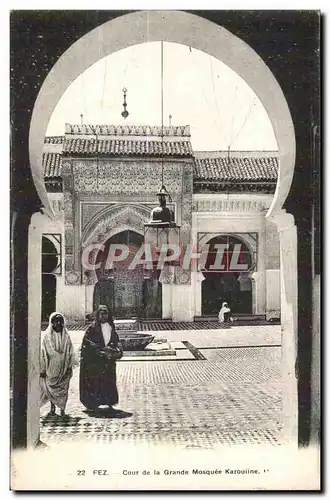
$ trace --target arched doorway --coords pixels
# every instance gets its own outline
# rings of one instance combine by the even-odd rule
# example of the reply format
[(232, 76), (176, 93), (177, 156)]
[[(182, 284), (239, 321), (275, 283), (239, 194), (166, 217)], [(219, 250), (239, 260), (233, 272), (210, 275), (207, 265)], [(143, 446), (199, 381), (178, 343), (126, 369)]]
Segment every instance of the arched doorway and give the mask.
[[(146, 32), (148, 41), (165, 40), (186, 44), (207, 52), (221, 60), (239, 74), (256, 92), (266, 109), (274, 127), (280, 155), (279, 171), (277, 187), (273, 203), (266, 216), (275, 217), (279, 214), (290, 188), (294, 170), (296, 150), (294, 128), (288, 105), (279, 84), (261, 57), (249, 46), (227, 30), (195, 15), (180, 11), (138, 11), (120, 17), (96, 28), (73, 44), (57, 62), (46, 79), (38, 96), (31, 119), (29, 141), (29, 154), (32, 174), (37, 191), (45, 207), (45, 213), (53, 215), (45, 188), (42, 164), (43, 142), (48, 122), (55, 105), (67, 87), (79, 74), (104, 56), (136, 43), (143, 43), (146, 39)], [(285, 331), (283, 338), (287, 342), (295, 342), (296, 334), (296, 306), (290, 295), (296, 296), (297, 286), (296, 282), (297, 272), (294, 261), (289, 279), (285, 274), (283, 279), (292, 280), (289, 284), (285, 283), (289, 291), (289, 298), (282, 299), (282, 324)], [(35, 346), (38, 350), (40, 339), (35, 333), (39, 331), (40, 311), (40, 302), (34, 300), (36, 296), (40, 296), (39, 280), (29, 280), (29, 305), (32, 304), (28, 330), (29, 346)], [(38, 369), (34, 375), (33, 369), (28, 372), (29, 382), (29, 391), (39, 387), (39, 378)], [(290, 373), (294, 373), (293, 369), (295, 358), (292, 354), (292, 348), (288, 354), (286, 345), (283, 353), (289, 358)], [(40, 245), (40, 231), (31, 232), (30, 240), (35, 246)], [(30, 405), (27, 412), (29, 420), (36, 423), (33, 412), (35, 405)], [(29, 442), (36, 441), (38, 426), (33, 428), (33, 435)], [(295, 391), (287, 391), (288, 399), (295, 397)], [(32, 258), (29, 262), (29, 274), (33, 268), (34, 262)], [(39, 222), (39, 214), (35, 214), (33, 222)], [(279, 222), (281, 228), (287, 228), (287, 222), (283, 221), (284, 226)], [(292, 241), (296, 252), (296, 241)], [(285, 306), (293, 302), (292, 308)], [(282, 254), (285, 260), (288, 252)]]
[(58, 253), (56, 248), (52, 241), (43, 235), (42, 240), (42, 302), (41, 313), (42, 321), (44, 322), (48, 321), (50, 314), (56, 310), (56, 276), (54, 272), (58, 265)]
[(252, 314), (252, 282), (250, 277), (250, 273), (254, 267), (255, 257), (247, 244), (237, 237), (229, 235), (221, 235), (211, 239), (208, 243), (209, 246), (208, 253), (203, 272), (205, 279), (202, 283), (202, 315), (214, 315), (218, 313), (223, 302), (228, 302), (234, 314)]
[[(93, 301), (94, 312), (100, 304), (105, 304), (110, 307), (115, 317), (119, 319), (128, 319), (132, 317), (138, 317), (157, 318), (161, 317), (161, 306), (162, 300), (161, 289), (161, 285), (158, 280), (158, 273), (153, 271), (146, 273), (142, 265), (135, 266), (135, 269), (128, 269), (137, 252), (143, 244), (144, 240), (143, 236), (132, 230), (125, 230), (108, 239), (103, 250), (98, 252), (95, 262), (97, 267), (96, 273), (98, 280), (94, 288)], [(124, 245), (128, 247), (129, 253), (127, 257), (121, 261), (115, 261), (112, 267), (108, 260), (111, 245)], [(115, 255), (119, 254), (121, 250), (117, 249)]]

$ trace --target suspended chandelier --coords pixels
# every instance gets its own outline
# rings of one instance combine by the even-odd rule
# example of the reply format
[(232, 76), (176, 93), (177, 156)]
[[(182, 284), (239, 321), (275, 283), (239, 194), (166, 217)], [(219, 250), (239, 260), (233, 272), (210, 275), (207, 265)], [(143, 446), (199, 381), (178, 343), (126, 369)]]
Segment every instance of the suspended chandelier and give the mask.
[(129, 114), (126, 108), (127, 108), (126, 96), (127, 94), (127, 90), (124, 86), (123, 91), (123, 96), (124, 100), (123, 105), (124, 110), (123, 111), (121, 114), (125, 120), (127, 118)]

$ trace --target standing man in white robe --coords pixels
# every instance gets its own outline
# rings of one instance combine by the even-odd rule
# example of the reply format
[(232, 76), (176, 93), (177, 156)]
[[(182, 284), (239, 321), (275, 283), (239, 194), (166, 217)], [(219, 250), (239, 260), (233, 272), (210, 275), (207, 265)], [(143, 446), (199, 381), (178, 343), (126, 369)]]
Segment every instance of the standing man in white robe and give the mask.
[(51, 407), (49, 415), (55, 415), (56, 411), (56, 407), (60, 408), (62, 417), (66, 417), (65, 410), (68, 398), (68, 394), (74, 359), (74, 352), (72, 342), (65, 325), (65, 320), (62, 314), (55, 312), (50, 315), (49, 321), (49, 325), (42, 339), (41, 352), (40, 382), (41, 390), (41, 396), (40, 407), (50, 401)]

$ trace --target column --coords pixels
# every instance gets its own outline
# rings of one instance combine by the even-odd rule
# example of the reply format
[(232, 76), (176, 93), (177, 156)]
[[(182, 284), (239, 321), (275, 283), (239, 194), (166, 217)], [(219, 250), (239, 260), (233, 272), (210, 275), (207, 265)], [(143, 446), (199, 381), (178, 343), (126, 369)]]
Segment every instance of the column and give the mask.
[(162, 284), (162, 318), (167, 319), (172, 319), (172, 308), (173, 298), (172, 294), (173, 290), (172, 289), (174, 281), (174, 266), (165, 266), (162, 270), (158, 281)]
[(320, 402), (321, 358), (320, 320), (321, 292), (320, 275), (316, 275), (313, 281), (313, 329), (312, 348), (311, 371), (311, 431), (310, 440), (312, 444), (320, 444), (320, 417), (321, 411)]
[(178, 266), (175, 269), (175, 279), (172, 285), (172, 318), (174, 322), (192, 322), (194, 318), (194, 313), (195, 309), (194, 304), (194, 289), (191, 271)]
[(273, 219), (277, 226), (280, 238), (280, 279), (281, 301), (281, 330), (282, 352), (282, 376), (283, 398), (283, 416), (284, 420), (283, 433), (283, 440), (285, 444), (298, 445), (298, 392), (297, 381), (295, 373), (295, 365), (297, 357), (297, 249), (297, 232), (293, 215), (282, 211)]
[(91, 314), (93, 311), (93, 299), (95, 283), (86, 283), (85, 288), (85, 301), (86, 299), (85, 306), (85, 314)]
[(27, 401), (27, 447), (32, 448), (37, 445), (39, 438), (39, 411), (40, 391), (39, 387), (40, 375), (40, 353), (41, 321), (41, 267), (42, 233), (42, 222), (44, 216), (40, 213), (36, 213), (32, 216), (29, 229), (28, 248), (28, 336), (27, 340), (28, 344), (28, 368)]
[(253, 311), (252, 309), (253, 314), (264, 315), (266, 312), (266, 273), (265, 268), (266, 246), (266, 237), (265, 220), (262, 216), (261, 228), (258, 234), (257, 263), (257, 270), (250, 276), (254, 283), (252, 288), (253, 298), (252, 296)]
[(162, 284), (162, 318), (167, 319), (172, 319), (172, 285), (170, 284), (164, 284), (166, 283)]
[(202, 283), (205, 279), (203, 273), (197, 270), (191, 273), (192, 291), (194, 299), (194, 316), (202, 316)]
[(194, 318), (194, 305), (192, 289), (193, 288), (191, 284), (186, 285), (178, 284), (173, 284), (172, 287), (173, 294), (172, 307), (172, 318), (174, 322), (192, 322)]
[(27, 334), (28, 350), (27, 402), (27, 447), (31, 448), (35, 447), (39, 440), (39, 419), (40, 415), (39, 410), (40, 392), (39, 388), (40, 376), (40, 351), (41, 329), (41, 316), (42, 282), (41, 276), (42, 264), (42, 234), (52, 232), (62, 232), (62, 225), (61, 221), (49, 217), (39, 212), (32, 215), (29, 228), (28, 245), (28, 330)]

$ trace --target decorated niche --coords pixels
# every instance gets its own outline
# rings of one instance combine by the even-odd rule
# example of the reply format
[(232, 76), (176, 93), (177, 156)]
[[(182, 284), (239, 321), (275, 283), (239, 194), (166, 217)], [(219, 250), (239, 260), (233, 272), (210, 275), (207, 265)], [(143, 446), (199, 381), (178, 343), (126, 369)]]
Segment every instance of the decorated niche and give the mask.
[[(124, 229), (131, 229), (139, 232), (143, 231), (144, 224), (149, 220), (153, 202), (157, 203), (155, 194), (159, 188), (161, 177), (161, 162), (157, 160), (152, 161), (144, 159), (138, 160), (100, 158), (98, 159), (66, 157), (63, 161), (64, 219), (64, 240), (66, 280), (66, 284), (77, 284), (83, 280), (93, 281), (92, 277), (81, 277), (81, 253), (85, 246), (94, 243), (102, 243), (109, 235)], [(173, 159), (164, 161), (164, 177), (169, 191), (172, 197), (177, 220), (181, 227), (182, 245), (186, 245), (190, 242), (191, 234), (193, 178), (193, 162), (189, 160), (182, 161)], [(180, 278), (180, 283), (186, 279)]]
[(136, 204), (127, 204), (119, 203), (117, 204), (112, 204), (92, 218), (86, 226), (81, 239), (82, 246), (85, 247), (90, 244), (96, 243), (100, 243), (108, 239), (110, 233), (116, 234), (121, 228), (129, 228), (139, 233), (143, 233), (144, 222), (147, 222), (150, 214), (150, 207), (148, 206)]

